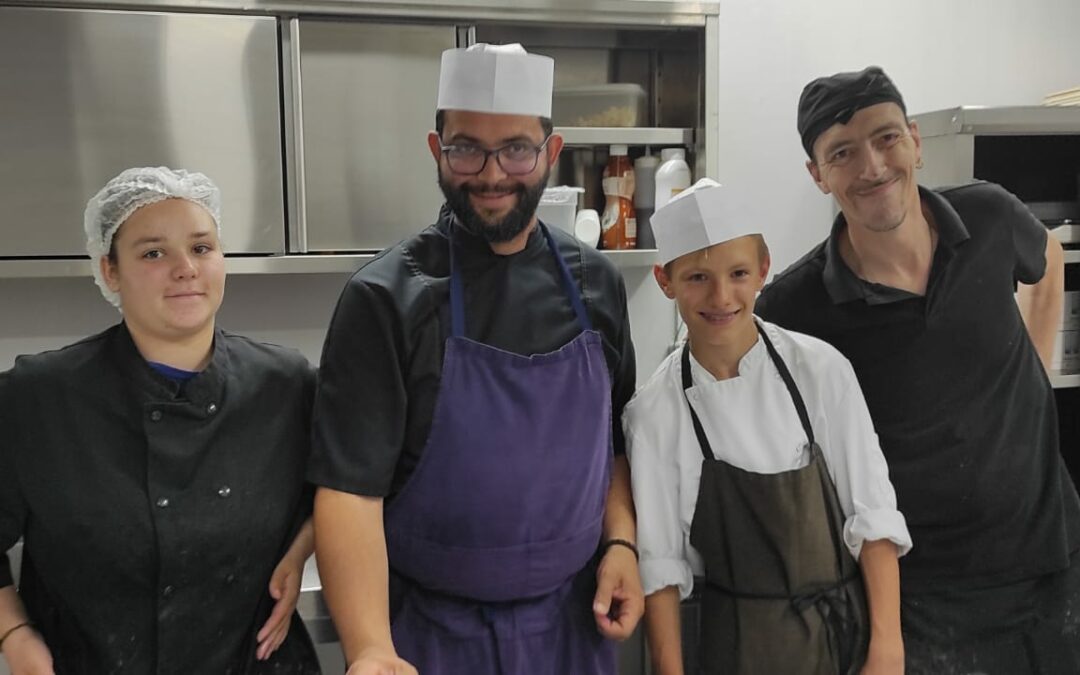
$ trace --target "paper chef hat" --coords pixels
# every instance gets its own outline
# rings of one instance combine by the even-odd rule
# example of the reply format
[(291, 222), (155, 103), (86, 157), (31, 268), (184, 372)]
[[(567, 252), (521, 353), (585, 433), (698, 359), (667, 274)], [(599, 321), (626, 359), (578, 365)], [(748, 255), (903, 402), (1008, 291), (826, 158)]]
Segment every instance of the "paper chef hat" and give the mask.
[(745, 213), (741, 213), (732, 191), (707, 178), (702, 178), (691, 187), (675, 196), (668, 203), (653, 214), (651, 224), (658, 247), (661, 265), (665, 265), (680, 256), (743, 236), (762, 233), (760, 227), (750, 221)]
[(527, 53), (520, 44), (494, 45), (479, 43), (467, 48), (445, 50), (442, 55), (437, 110), (463, 110), (477, 112), (536, 116), (550, 118), (551, 114), (554, 62), (550, 57)]

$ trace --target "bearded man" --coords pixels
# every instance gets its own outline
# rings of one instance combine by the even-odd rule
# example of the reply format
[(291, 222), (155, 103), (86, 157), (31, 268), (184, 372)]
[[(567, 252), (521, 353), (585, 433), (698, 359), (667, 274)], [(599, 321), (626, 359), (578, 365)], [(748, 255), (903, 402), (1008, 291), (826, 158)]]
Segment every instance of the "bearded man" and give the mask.
[(550, 124), (553, 60), (510, 46), (477, 45), (443, 54), (435, 130), (427, 137), (446, 202), (433, 226), (383, 252), (351, 278), (341, 295), (324, 347), (314, 421), (314, 456), (308, 476), (318, 487), (315, 509), (317, 553), (324, 590), (352, 675), (375, 673), (455, 673), (615, 674), (614, 641), (630, 636), (643, 610), (628, 471), (619, 419), (636, 382), (623, 279), (602, 255), (538, 220), (535, 207), (563, 143)]

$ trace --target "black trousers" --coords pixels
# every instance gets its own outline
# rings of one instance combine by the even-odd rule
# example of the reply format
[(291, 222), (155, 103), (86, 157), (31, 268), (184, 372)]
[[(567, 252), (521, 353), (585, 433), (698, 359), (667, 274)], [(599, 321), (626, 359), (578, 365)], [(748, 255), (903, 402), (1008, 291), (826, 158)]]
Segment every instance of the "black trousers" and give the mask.
[(1061, 572), (1000, 587), (901, 595), (901, 614), (906, 660), (905, 675), (1080, 675), (1080, 556), (1074, 554), (1069, 568)]

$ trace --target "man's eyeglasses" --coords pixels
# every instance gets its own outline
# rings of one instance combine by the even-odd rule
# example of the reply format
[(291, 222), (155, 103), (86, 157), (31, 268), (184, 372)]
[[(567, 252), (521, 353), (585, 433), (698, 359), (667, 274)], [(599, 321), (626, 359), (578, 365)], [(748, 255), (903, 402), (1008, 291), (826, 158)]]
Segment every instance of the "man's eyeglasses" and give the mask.
[(538, 146), (523, 142), (513, 142), (490, 151), (475, 144), (458, 144), (441, 146), (441, 150), (452, 172), (463, 175), (477, 175), (483, 171), (490, 156), (494, 156), (499, 167), (509, 176), (519, 176), (531, 173), (537, 166), (539, 154), (543, 151), (550, 139), (550, 135)]

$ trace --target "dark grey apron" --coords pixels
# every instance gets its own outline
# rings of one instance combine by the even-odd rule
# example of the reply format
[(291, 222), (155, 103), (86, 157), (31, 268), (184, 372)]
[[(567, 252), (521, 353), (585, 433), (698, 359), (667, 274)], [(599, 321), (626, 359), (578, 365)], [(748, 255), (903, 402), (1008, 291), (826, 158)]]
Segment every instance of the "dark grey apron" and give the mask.
[[(715, 458), (696, 412), (687, 401), (703, 457), (700, 487), (689, 541), (703, 557), (705, 569), (700, 628), (703, 672), (730, 675), (847, 675), (857, 673), (864, 661), (869, 640), (869, 621), (859, 568), (842, 541), (843, 513), (819, 446), (815, 442), (805, 404), (782, 358), (759, 324), (758, 331), (789, 392), (807, 438), (811, 461), (805, 468), (774, 474), (761, 474), (743, 470)], [(692, 387), (688, 344), (682, 352), (682, 376), (684, 391)]]

